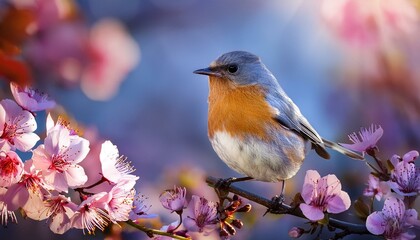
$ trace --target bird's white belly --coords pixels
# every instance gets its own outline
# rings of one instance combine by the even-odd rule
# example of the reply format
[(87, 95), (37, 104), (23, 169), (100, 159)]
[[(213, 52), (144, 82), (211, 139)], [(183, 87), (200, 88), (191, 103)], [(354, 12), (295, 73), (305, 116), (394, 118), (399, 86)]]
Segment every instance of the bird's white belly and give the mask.
[(232, 136), (228, 133), (224, 131), (217, 131), (210, 140), (215, 151), (222, 160), (232, 169), (240, 173), (260, 181), (275, 182), (291, 178), (297, 173), (304, 159), (307, 147), (305, 142), (299, 136), (286, 138), (280, 135), (277, 141), (267, 143), (255, 138), (241, 140)]

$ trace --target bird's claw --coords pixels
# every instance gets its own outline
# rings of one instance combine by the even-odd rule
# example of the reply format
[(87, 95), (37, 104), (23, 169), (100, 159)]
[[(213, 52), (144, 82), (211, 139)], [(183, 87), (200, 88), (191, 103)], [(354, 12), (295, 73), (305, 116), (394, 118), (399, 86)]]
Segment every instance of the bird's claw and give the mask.
[(228, 178), (224, 178), (226, 179), (220, 178), (215, 185), (215, 188), (219, 189), (223, 189), (228, 188), (231, 184), (236, 178), (232, 177)]
[(279, 196), (274, 196), (271, 201), (270, 206), (263, 215), (264, 216), (268, 213), (281, 214), (284, 212), (281, 208), (283, 203), (285, 199), (284, 195), (282, 194)]

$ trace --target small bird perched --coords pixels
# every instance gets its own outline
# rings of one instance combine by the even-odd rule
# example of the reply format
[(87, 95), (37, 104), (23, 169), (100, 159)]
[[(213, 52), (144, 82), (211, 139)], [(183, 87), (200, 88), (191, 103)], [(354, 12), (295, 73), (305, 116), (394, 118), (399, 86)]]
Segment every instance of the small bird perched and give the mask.
[(224, 54), (210, 64), (208, 68), (200, 69), (193, 72), (196, 74), (209, 75), (209, 90), (208, 135), (213, 148), (218, 155), (230, 168), (248, 177), (233, 179), (228, 179), (229, 183), (237, 181), (253, 179), (268, 182), (283, 182), (280, 198), (282, 202), (284, 187), (284, 181), (294, 176), (301, 167), (309, 147), (315, 150), (318, 155), (326, 159), (331, 158), (325, 148), (331, 148), (354, 159), (364, 159), (360, 155), (337, 144), (322, 138), (301, 113), (299, 109), (283, 90), (277, 80), (256, 55), (243, 51), (235, 51)]

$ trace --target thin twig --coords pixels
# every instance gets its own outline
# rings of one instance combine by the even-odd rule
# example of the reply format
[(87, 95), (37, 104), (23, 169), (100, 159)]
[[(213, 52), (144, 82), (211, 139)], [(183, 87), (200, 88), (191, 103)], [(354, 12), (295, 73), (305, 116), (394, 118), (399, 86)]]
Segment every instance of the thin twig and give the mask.
[(139, 225), (130, 220), (124, 222), (131, 226), (146, 233), (149, 237), (153, 237), (155, 235), (167, 236), (175, 239), (184, 240), (191, 240), (191, 238), (184, 237), (177, 235), (173, 233), (169, 233), (167, 232), (154, 229)]
[[(352, 234), (358, 234), (362, 235), (365, 234), (371, 234), (364, 225), (351, 223), (333, 218), (329, 218), (329, 226), (336, 228), (341, 229)], [(268, 208), (272, 208), (272, 201), (270, 200), (255, 194), (234, 186), (230, 186), (226, 188), (226, 191), (230, 192), (245, 198), (251, 201), (259, 204)], [(273, 209), (269, 212), (274, 213), (282, 213), (291, 215), (306, 219), (306, 218), (299, 209), (300, 208), (295, 208), (283, 203), (276, 208), (278, 209)], [(209, 176), (205, 179), (208, 185), (214, 188), (219, 179)]]

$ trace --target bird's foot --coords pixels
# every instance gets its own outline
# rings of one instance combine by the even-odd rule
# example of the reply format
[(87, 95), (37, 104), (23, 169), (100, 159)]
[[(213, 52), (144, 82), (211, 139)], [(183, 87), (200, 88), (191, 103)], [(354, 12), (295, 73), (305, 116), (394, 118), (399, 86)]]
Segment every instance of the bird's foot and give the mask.
[(220, 178), (215, 185), (215, 188), (220, 189), (224, 188), (228, 188), (234, 181), (237, 178), (233, 177), (229, 177), (231, 178), (224, 178), (226, 179)]
[(232, 177), (228, 178), (224, 178), (226, 179), (221, 178), (218, 180), (214, 186), (214, 188), (218, 196), (219, 196), (220, 202), (223, 202), (224, 199), (226, 199), (229, 193), (228, 189), (229, 187), (233, 182), (236, 178)]
[(219, 179), (218, 181), (215, 185), (215, 188), (221, 189), (222, 188), (228, 188), (232, 183), (237, 182), (245, 181), (253, 179), (252, 177), (242, 177), (238, 178), (234, 177), (229, 177), (231, 178)]
[(264, 217), (267, 213), (280, 214), (284, 213), (284, 210), (281, 208), (283, 203), (285, 199), (284, 195), (282, 194), (279, 196), (274, 196), (271, 201), (270, 206), (263, 215)]

